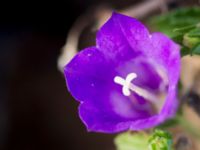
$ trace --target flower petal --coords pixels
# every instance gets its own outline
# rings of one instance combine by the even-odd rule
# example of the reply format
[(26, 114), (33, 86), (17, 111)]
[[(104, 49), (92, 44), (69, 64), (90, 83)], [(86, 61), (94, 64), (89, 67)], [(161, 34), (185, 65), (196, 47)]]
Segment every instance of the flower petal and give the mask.
[(129, 126), (124, 126), (120, 129), (119, 129), (116, 127), (119, 122), (124, 122), (124, 120), (119, 117), (120, 116), (115, 115), (111, 112), (104, 111), (97, 108), (90, 104), (87, 104), (87, 101), (86, 103), (80, 104), (79, 109), (79, 115), (87, 128), (88, 131), (102, 132), (111, 133), (121, 130), (127, 130)]
[(169, 69), (170, 68), (177, 68), (175, 67), (169, 66), (170, 62), (173, 61), (174, 58), (178, 60), (180, 59), (180, 47), (168, 37), (166, 35), (156, 32), (158, 33), (153, 33), (151, 37), (151, 45), (146, 45), (149, 47), (144, 50), (144, 51), (146, 55), (156, 61), (156, 63), (161, 64), (165, 67)]
[[(100, 132), (113, 133), (122, 131), (130, 129), (131, 130), (140, 130), (150, 128), (160, 124), (167, 119), (171, 118), (176, 112), (178, 104), (176, 92), (177, 83), (179, 78), (180, 66), (180, 59), (179, 46), (172, 41), (164, 35), (159, 33), (152, 34), (154, 48), (153, 54), (149, 52), (147, 55), (150, 58), (155, 60), (155, 62), (162, 66), (166, 71), (169, 83), (165, 103), (160, 113), (152, 116), (148, 116), (148, 114), (142, 116), (137, 114), (142, 112), (141, 111), (137, 113), (136, 108), (130, 109), (134, 111), (127, 111), (131, 104), (123, 103), (126, 99), (118, 95), (117, 98), (108, 98), (108, 101), (113, 100), (115, 110), (111, 109), (113, 105), (109, 105), (110, 111), (106, 111), (98, 110), (99, 107), (96, 106), (87, 108), (87, 109), (80, 105), (80, 115), (82, 119), (85, 123), (88, 128), (88, 130)], [(134, 116), (137, 118), (127, 118), (123, 115), (129, 114), (130, 112), (130, 116)], [(97, 109), (96, 113), (95, 113), (94, 109)], [(125, 73), (126, 68), (124, 64)], [(135, 112), (136, 115), (131, 114)], [(125, 108), (119, 108), (123, 106)], [(122, 110), (122, 112), (119, 111)]]
[[(148, 61), (149, 58), (147, 58), (144, 56), (140, 57), (137, 57), (135, 58), (120, 64), (116, 69), (117, 75), (122, 76), (120, 77), (126, 78), (127, 75), (131, 73), (136, 73), (138, 78), (134, 79), (132, 83), (143, 88), (146, 88), (152, 91), (153, 90), (159, 90), (159, 87), (162, 81), (162, 79), (159, 75), (157, 71), (151, 63), (150, 60)], [(153, 81), (155, 82), (152, 82)]]
[(113, 17), (118, 24), (121, 29), (122, 32), (124, 36), (133, 50), (137, 51), (141, 51), (141, 48), (149, 41), (150, 37), (150, 35), (148, 29), (139, 21), (134, 18), (120, 14), (116, 13), (113, 13)]
[(94, 98), (94, 96), (98, 96), (99, 91), (97, 90), (101, 90), (102, 93), (103, 91), (102, 90), (107, 90), (107, 84), (106, 86), (107, 80), (112, 74), (112, 70), (110, 65), (108, 64), (103, 55), (99, 50), (94, 47), (92, 47), (86, 49), (82, 51), (73, 58), (70, 62), (70, 63), (65, 66), (65, 71), (64, 69), (65, 77), (68, 89), (76, 100), (83, 101), (89, 99)]
[(177, 93), (177, 84), (179, 79), (180, 69), (180, 49), (178, 45), (176, 44), (166, 36), (161, 33), (155, 33), (153, 34), (152, 35), (152, 44), (154, 48), (155, 49), (148, 49), (146, 50), (150, 50), (146, 53), (151, 58), (157, 62), (155, 63), (161, 64), (166, 71), (168, 78), (169, 82), (167, 94), (166, 98), (165, 103), (160, 113), (160, 114), (154, 116), (147, 119), (137, 120), (139, 121), (133, 122), (131, 124), (131, 128), (129, 129), (135, 130), (139, 130), (148, 128), (153, 127), (174, 116), (176, 112), (178, 106)]
[[(145, 106), (145, 104), (135, 104), (128, 98), (123, 95), (118, 91), (113, 91), (112, 89), (111, 93), (102, 93), (102, 96), (96, 97), (93, 100), (89, 101), (85, 101), (80, 104), (79, 109), (79, 115), (89, 131), (103, 132), (110, 133), (117, 132), (129, 129), (130, 125), (128, 122), (136, 121), (136, 120), (150, 117), (151, 115), (149, 111), (150, 107), (147, 102)], [(125, 125), (121, 126), (123, 125), (121, 124), (127, 124)]]
[(142, 99), (138, 102), (139, 97), (137, 95), (137, 99), (134, 104), (129, 97), (124, 96), (122, 92), (122, 86), (117, 85), (113, 80), (116, 73), (116, 67), (108, 63), (104, 56), (97, 48), (92, 47), (82, 51), (78, 54), (75, 57), (65, 68), (65, 75), (68, 88), (74, 98), (82, 102), (81, 103), (79, 109), (81, 118), (89, 130), (93, 131), (106, 132), (116, 132), (121, 130), (125, 130), (129, 127), (120, 126), (123, 122), (127, 122), (139, 119), (150, 117), (151, 113), (151, 106)]
[(102, 28), (98, 31), (96, 40), (97, 48), (98, 48), (107, 56), (114, 60), (120, 61), (127, 60), (136, 56), (140, 53), (139, 49), (145, 42), (149, 37), (148, 31), (142, 23), (141, 23), (137, 20), (127, 16), (115, 13), (113, 13), (112, 17), (106, 22)]

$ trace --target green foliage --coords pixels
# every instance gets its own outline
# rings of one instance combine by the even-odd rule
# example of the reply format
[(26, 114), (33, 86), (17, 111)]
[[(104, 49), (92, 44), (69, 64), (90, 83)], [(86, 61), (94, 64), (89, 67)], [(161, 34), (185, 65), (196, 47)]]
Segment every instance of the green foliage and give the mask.
[(149, 146), (148, 144), (149, 150), (172, 150), (172, 137), (168, 132), (161, 130), (157, 130), (159, 129), (155, 130), (153, 134), (151, 136), (149, 140)]
[(139, 133), (141, 132), (135, 133), (127, 132), (119, 134), (115, 139), (115, 144), (117, 148), (117, 150), (172, 150), (172, 137), (168, 132), (158, 129), (156, 129), (151, 135), (144, 133)]
[(141, 133), (133, 133), (127, 132), (125, 133), (119, 134), (115, 139), (115, 144), (117, 148), (117, 150), (147, 150), (148, 146), (148, 140), (149, 136), (147, 134)]
[(189, 37), (198, 38), (200, 38), (200, 24), (197, 24), (196, 28), (195, 28), (191, 30), (187, 33)]
[(200, 8), (198, 7), (193, 7), (191, 8), (181, 8), (163, 15), (158, 16), (151, 18), (151, 20), (149, 22), (150, 26), (157, 31), (159, 31), (163, 32), (169, 36), (173, 38), (180, 34), (183, 34), (194, 28), (196, 24), (198, 24), (200, 21)]
[(181, 53), (182, 57), (186, 55), (191, 54), (191, 55), (196, 54), (200, 55), (200, 28), (200, 7), (194, 7), (190, 8), (181, 8), (163, 15), (157, 16), (152, 18), (149, 22), (150, 27), (154, 30), (162, 32), (166, 34), (170, 37), (176, 42), (182, 46)]
[(155, 128), (161, 129), (165, 129), (169, 128), (173, 126), (175, 126), (179, 123), (177, 119), (175, 118), (171, 119), (170, 119), (166, 121)]
[(195, 46), (197, 46), (200, 42), (200, 27), (196, 27), (196, 28), (191, 30), (183, 35), (183, 45), (187, 47), (192, 48)]
[(195, 54), (200, 55), (200, 43), (199, 43), (193, 47), (191, 51), (192, 51), (192, 54)]

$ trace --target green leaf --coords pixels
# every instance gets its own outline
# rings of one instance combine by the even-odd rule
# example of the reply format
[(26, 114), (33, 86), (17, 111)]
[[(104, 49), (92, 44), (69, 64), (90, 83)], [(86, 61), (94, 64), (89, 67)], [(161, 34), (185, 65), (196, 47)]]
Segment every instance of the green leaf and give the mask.
[(177, 9), (166, 14), (158, 16), (153, 17), (149, 22), (150, 27), (154, 30), (156, 31), (160, 31), (166, 34), (170, 37), (173, 38), (186, 33), (192, 29), (198, 26), (199, 26), (200, 18), (200, 7), (194, 7), (190, 8), (183, 8)]
[(194, 28), (194, 29), (189, 31), (187, 34), (189, 37), (200, 38), (200, 27), (198, 27)]
[(191, 52), (190, 48), (183, 46), (181, 49), (181, 57), (185, 56), (189, 54), (191, 54)]
[(114, 141), (117, 148), (117, 150), (147, 150), (148, 146), (148, 142), (149, 136), (147, 134), (141, 133), (137, 133), (125, 132), (127, 133), (122, 133), (118, 135), (115, 139), (115, 141)]
[(149, 150), (172, 150), (172, 138), (171, 134), (165, 131), (156, 129), (152, 135), (151, 136), (149, 140), (149, 142), (148, 146)]
[(164, 129), (177, 125), (179, 123), (177, 119), (175, 118), (171, 119), (170, 119), (166, 121), (158, 126), (156, 127), (159, 129)]
[(190, 26), (179, 27), (181, 28), (176, 28), (172, 31), (180, 34), (188, 33), (187, 32), (192, 30), (192, 29), (196, 28), (196, 25), (188, 25)]
[(200, 55), (200, 43), (199, 43), (191, 49), (193, 55), (194, 54)]
[(200, 42), (200, 7), (191, 7), (189, 8), (183, 8), (177, 9), (166, 14), (154, 17), (149, 21), (150, 27), (155, 30), (158, 31), (162, 32), (166, 34), (170, 37), (182, 47), (181, 50), (181, 55), (182, 57), (186, 55), (191, 54), (191, 55), (196, 54), (200, 55), (200, 48), (199, 44)]
[(182, 42), (184, 46), (191, 48), (192, 48), (198, 44), (199, 42), (200, 44), (200, 28), (198, 27), (190, 31), (183, 36), (183, 42)]

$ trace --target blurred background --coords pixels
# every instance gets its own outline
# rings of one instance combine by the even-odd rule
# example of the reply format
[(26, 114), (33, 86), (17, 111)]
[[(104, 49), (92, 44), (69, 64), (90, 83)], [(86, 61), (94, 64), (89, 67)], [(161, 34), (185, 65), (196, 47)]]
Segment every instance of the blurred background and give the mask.
[[(98, 13), (105, 10), (118, 10), (126, 12), (136, 13), (125, 9), (130, 7), (137, 8), (138, 4), (148, 1), (136, 0), (73, 0), (71, 1), (67, 0), (64, 2), (54, 1), (46, 3), (31, 1), (22, 2), (16, 1), (15, 3), (7, 1), (7, 4), (2, 4), (0, 29), (0, 150), (76, 150), (80, 149), (89, 150), (114, 150), (113, 139), (113, 135), (89, 133), (79, 119), (77, 110), (78, 104), (70, 95), (67, 90), (64, 78), (57, 66), (57, 62), (62, 49), (66, 42), (67, 35), (77, 19), (86, 14), (90, 14), (88, 18), (92, 24), (82, 25), (85, 27), (80, 35), (80, 39), (86, 39), (78, 44), (78, 49), (81, 49), (94, 43), (95, 39), (95, 33), (91, 27), (95, 22), (95, 18), (91, 12), (96, 12), (98, 7)], [(171, 0), (167, 5), (163, 5), (157, 9), (154, 13), (159, 13), (168, 9), (173, 9), (192, 1)], [(145, 15), (140, 18), (145, 20)]]

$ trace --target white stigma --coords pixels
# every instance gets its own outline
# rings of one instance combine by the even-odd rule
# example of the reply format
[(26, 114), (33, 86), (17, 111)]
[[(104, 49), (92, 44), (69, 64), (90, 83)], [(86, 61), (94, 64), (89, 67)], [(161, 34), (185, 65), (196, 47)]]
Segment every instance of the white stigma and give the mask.
[(137, 77), (137, 74), (133, 73), (129, 73), (131, 74), (128, 74), (125, 80), (122, 78), (118, 76), (117, 75), (114, 79), (114, 82), (119, 84), (123, 86), (122, 89), (123, 94), (126, 96), (130, 96), (131, 95), (130, 88), (131, 81)]
[(124, 79), (121, 77), (117, 76), (114, 78), (114, 82), (118, 84), (122, 85), (122, 92), (125, 96), (129, 96), (131, 95), (131, 91), (135, 92), (135, 93), (149, 101), (153, 102), (154, 104), (157, 100), (158, 103), (157, 96), (144, 89), (140, 87), (135, 85), (132, 83), (130, 82), (134, 79), (137, 78), (137, 74), (135, 73), (129, 73), (125, 79)]

